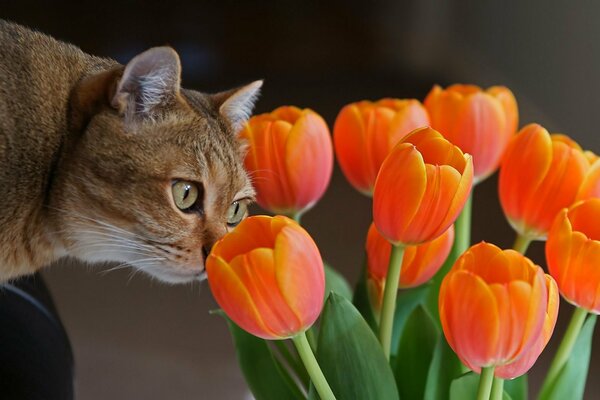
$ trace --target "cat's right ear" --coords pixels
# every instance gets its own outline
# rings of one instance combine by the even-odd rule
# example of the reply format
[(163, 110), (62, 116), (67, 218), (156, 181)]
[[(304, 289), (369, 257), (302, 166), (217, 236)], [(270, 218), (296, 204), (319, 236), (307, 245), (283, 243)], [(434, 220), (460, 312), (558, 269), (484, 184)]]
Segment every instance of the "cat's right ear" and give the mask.
[(162, 108), (175, 100), (180, 91), (181, 71), (181, 66), (178, 54), (171, 47), (154, 47), (134, 57), (126, 66), (111, 101), (111, 105), (123, 115), (127, 121), (132, 121), (156, 117)]

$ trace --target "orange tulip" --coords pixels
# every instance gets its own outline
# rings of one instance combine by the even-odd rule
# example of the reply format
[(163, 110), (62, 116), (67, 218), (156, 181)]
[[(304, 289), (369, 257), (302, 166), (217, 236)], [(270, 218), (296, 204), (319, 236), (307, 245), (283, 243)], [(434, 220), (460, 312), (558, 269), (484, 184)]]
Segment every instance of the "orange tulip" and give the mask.
[(350, 104), (342, 108), (335, 122), (334, 129), (334, 143), (336, 155), (341, 168), (348, 181), (358, 190), (371, 197), (377, 174), (382, 163), (394, 145), (410, 132), (417, 128), (429, 125), (429, 120), (427, 112), (421, 103), (416, 100), (383, 99), (376, 102), (362, 101)]
[(503, 154), (511, 138), (516, 132), (518, 125), (518, 109), (516, 101), (511, 91), (507, 87), (495, 86), (483, 91), (480, 87), (473, 85), (462, 85), (456, 84), (444, 89), (436, 85), (430, 92), (424, 102), (429, 113), (432, 127), (440, 132), (449, 140), (458, 146), (465, 152), (473, 156), (475, 182), (479, 182), (489, 176), (498, 168)]
[(546, 281), (548, 305), (541, 334), (533, 345), (530, 350), (525, 352), (514, 361), (508, 364), (495, 368), (495, 375), (503, 379), (512, 379), (527, 373), (537, 360), (539, 356), (545, 348), (553, 333), (557, 319), (560, 301), (557, 284), (555, 280), (548, 274), (545, 275)]
[(206, 269), (210, 288), (217, 302), (227, 315), (244, 330), (264, 339), (282, 339), (289, 338), (309, 328), (319, 316), (323, 304), (325, 287), (324, 268), (318, 248), (305, 230), (292, 220), (282, 216), (271, 217), (265, 216), (254, 216), (243, 220), (236, 229), (217, 242), (207, 260)]
[(574, 201), (589, 167), (589, 163), (580, 147), (573, 141), (563, 135), (550, 135), (541, 125), (531, 124), (524, 127), (512, 140), (502, 162), (499, 179), (499, 194), (502, 207), (507, 218), (514, 229), (521, 235), (531, 239), (544, 239), (556, 215), (562, 208), (570, 206)]
[(468, 198), (472, 186), (473, 170), (471, 157), (443, 138), (441, 134), (431, 128), (426, 127), (414, 131), (401, 140), (390, 153), (383, 163), (376, 180), (373, 201), (373, 210), (374, 222), (378, 230), (387, 240), (396, 245), (401, 244), (406, 245), (417, 244), (433, 240), (447, 230), (454, 222)]
[(252, 177), (257, 193), (257, 202), (264, 208), (274, 213), (290, 215), (302, 213), (312, 207), (323, 195), (330, 181), (333, 165), (333, 152), (330, 134), (325, 121), (316, 113), (309, 109), (302, 110), (296, 107), (287, 106), (278, 108), (272, 112), (252, 117), (245, 126), (240, 135), (249, 142), (250, 148), (245, 159), (245, 165)]
[(584, 152), (585, 155), (591, 166), (590, 167), (582, 183), (579, 188), (576, 198), (576, 201), (585, 200), (591, 198), (600, 198), (600, 160), (597, 156), (590, 152)]
[(556, 279), (560, 292), (565, 299), (575, 305), (596, 314), (600, 314), (600, 224), (600, 199), (594, 198), (578, 203), (568, 210), (564, 208), (557, 216), (548, 235), (548, 240), (546, 244), (546, 256), (549, 272)]
[[(449, 255), (454, 239), (454, 229), (453, 225), (436, 239), (416, 246), (407, 246), (404, 251), (399, 282), (399, 288), (409, 288), (418, 286), (430, 280), (441, 267)], [(368, 278), (368, 284), (371, 298), (375, 309), (380, 309), (383, 296), (383, 291), (388, 270), (392, 246), (377, 230), (373, 222), (369, 229), (366, 243)]]
[[(473, 246), (461, 255), (442, 282), (439, 298), (440, 317), (444, 333), (448, 343), (465, 365), (477, 372), (484, 367), (498, 367), (517, 362), (523, 357), (523, 364), (529, 364), (529, 358), (537, 358), (537, 347), (545, 334), (545, 325), (554, 325), (553, 319), (558, 303), (552, 297), (552, 283), (547, 283), (553, 279), (545, 274), (541, 268), (519, 253), (513, 250), (502, 250), (491, 244), (483, 242)], [(507, 366), (505, 370), (499, 369), (503, 377), (513, 377), (510, 373), (521, 373), (527, 365), (514, 365), (513, 371)]]

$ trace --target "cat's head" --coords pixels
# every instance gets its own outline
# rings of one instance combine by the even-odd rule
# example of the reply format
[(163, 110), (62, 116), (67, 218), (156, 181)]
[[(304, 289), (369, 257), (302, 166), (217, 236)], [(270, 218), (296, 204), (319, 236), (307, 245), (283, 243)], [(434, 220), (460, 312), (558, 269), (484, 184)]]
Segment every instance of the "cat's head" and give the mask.
[(175, 51), (167, 46), (151, 49), (137, 56), (124, 67), (118, 67), (85, 78), (76, 89), (71, 100), (71, 123), (84, 126), (78, 140), (66, 148), (52, 198), (52, 209), (56, 210), (61, 236), (68, 254), (88, 262), (109, 261), (128, 264), (165, 282), (186, 282), (204, 278), (204, 262), (213, 244), (246, 216), (248, 204), (254, 199), (254, 192), (250, 179), (243, 167), (244, 145), (237, 136), (237, 132), (250, 113), (262, 82), (258, 81), (244, 87), (215, 95), (208, 95), (180, 88), (180, 61)]

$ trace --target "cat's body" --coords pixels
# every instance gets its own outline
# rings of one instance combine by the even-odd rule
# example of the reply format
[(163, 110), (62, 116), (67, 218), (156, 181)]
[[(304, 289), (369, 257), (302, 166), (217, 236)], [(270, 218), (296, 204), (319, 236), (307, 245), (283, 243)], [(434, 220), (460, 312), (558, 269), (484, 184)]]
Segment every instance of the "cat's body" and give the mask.
[[(112, 60), (87, 55), (77, 48), (11, 23), (0, 20), (0, 202), (0, 281), (31, 273), (64, 256), (72, 256), (89, 262), (110, 261), (129, 263), (161, 279), (172, 282), (187, 281), (202, 275), (205, 252), (238, 218), (232, 219), (232, 209), (252, 198), (253, 191), (241, 163), (242, 153), (235, 131), (251, 107), (260, 83), (251, 84), (239, 90), (211, 96), (179, 88), (180, 66), (176, 53), (170, 48), (154, 48), (136, 57), (125, 67)], [(194, 189), (198, 198), (191, 207), (183, 208), (190, 195)]]

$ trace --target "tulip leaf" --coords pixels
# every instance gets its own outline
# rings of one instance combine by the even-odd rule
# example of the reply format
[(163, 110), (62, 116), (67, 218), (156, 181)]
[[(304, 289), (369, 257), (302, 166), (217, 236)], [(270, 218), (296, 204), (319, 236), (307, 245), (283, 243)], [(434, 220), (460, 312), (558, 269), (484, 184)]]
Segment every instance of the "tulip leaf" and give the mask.
[(565, 365), (559, 373), (556, 379), (552, 382), (546, 382), (542, 388), (539, 397), (540, 400), (578, 399), (583, 399), (588, 372), (590, 358), (591, 354), (593, 333), (596, 321), (596, 315), (590, 315), (585, 322), (576, 340), (569, 358)]
[[(316, 357), (321, 368), (335, 395), (337, 400), (378, 400), (383, 399), (390, 400), (399, 399), (398, 393), (393, 374), (380, 345), (371, 329), (355, 307), (343, 297), (335, 293), (330, 293), (322, 314), (321, 326)], [(309, 395), (309, 399), (318, 399), (317, 395), (312, 390)]]
[(377, 334), (378, 329), (378, 325), (375, 318), (369, 299), (367, 290), (366, 275), (366, 268), (363, 268), (363, 272), (359, 280), (356, 285), (352, 302), (374, 333)]
[(528, 400), (528, 375), (526, 374), (517, 378), (509, 380), (505, 380), (504, 385), (504, 389), (505, 393), (509, 395), (512, 400)]
[(337, 271), (332, 267), (326, 263), (324, 265), (326, 288), (326, 297), (330, 292), (334, 292), (342, 296), (351, 301), (353, 296), (352, 291), (348, 283), (344, 277)]
[(401, 337), (396, 359), (394, 371), (401, 399), (423, 399), (426, 386), (426, 381), (428, 372), (440, 334), (438, 327), (423, 306), (417, 305), (413, 312), (407, 320), (404, 328), (404, 332)]
[(449, 397), (450, 388), (452, 381), (459, 377), (465, 372), (465, 368), (448, 344), (444, 336), (440, 334), (429, 369), (427, 377), (427, 382), (424, 399), (429, 400), (447, 400)]
[(274, 356), (265, 340), (254, 336), (243, 330), (234, 323), (228, 318), (226, 318), (235, 345), (238, 361), (246, 381), (255, 399), (260, 400), (301, 399), (305, 399), (299, 388), (285, 369)]
[[(398, 347), (400, 343), (400, 338), (403, 334), (404, 327), (409, 317), (419, 305), (423, 303), (429, 291), (429, 285), (423, 285), (418, 287), (409, 289), (400, 290), (397, 296), (393, 330), (392, 335), (391, 352), (394, 356), (398, 351)], [(435, 325), (435, 322), (429, 318)]]

